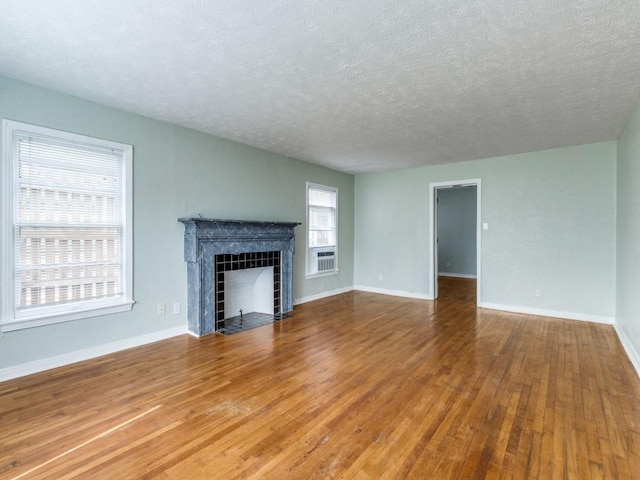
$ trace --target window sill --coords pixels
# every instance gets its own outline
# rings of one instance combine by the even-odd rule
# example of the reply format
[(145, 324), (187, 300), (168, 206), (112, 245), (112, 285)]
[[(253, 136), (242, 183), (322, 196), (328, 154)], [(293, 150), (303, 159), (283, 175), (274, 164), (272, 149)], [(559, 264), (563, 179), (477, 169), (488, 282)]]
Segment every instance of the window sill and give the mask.
[(336, 275), (341, 271), (337, 269), (329, 271), (320, 273), (312, 274), (306, 274), (306, 279), (311, 279), (324, 277)]
[(131, 301), (125, 303), (88, 310), (65, 313), (54, 315), (47, 315), (18, 319), (0, 324), (0, 332), (6, 332), (37, 327), (65, 322), (75, 320), (110, 314), (123, 312), (131, 310), (135, 302)]

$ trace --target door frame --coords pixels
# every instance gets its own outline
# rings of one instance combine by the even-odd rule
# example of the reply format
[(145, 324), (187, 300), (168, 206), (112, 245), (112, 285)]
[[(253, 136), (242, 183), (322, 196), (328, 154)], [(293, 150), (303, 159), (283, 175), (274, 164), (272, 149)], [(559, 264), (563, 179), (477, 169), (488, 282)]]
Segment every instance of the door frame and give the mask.
[(429, 236), (431, 245), (429, 258), (430, 260), (431, 296), (435, 301), (438, 297), (438, 280), (437, 227), (437, 190), (443, 188), (450, 188), (458, 186), (476, 186), (477, 205), (476, 220), (476, 258), (477, 266), (476, 268), (477, 282), (476, 304), (481, 306), (481, 283), (482, 279), (481, 264), (481, 232), (482, 228), (481, 217), (481, 178), (457, 180), (430, 183), (430, 234)]

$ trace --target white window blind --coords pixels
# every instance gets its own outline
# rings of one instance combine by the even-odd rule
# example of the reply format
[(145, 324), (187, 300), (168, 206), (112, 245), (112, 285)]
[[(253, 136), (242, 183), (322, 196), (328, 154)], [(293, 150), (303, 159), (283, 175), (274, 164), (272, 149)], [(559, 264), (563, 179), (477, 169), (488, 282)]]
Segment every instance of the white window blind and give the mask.
[(131, 146), (10, 122), (9, 129), (11, 136), (12, 203), (13, 263), (13, 320), (93, 310), (131, 302), (130, 267), (130, 213), (129, 182)]

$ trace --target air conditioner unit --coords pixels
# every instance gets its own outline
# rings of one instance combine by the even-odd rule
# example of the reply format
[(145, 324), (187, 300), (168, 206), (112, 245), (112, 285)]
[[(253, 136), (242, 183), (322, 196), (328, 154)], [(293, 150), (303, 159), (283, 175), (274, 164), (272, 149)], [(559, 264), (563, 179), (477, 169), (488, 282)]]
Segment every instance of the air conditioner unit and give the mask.
[(311, 255), (310, 274), (321, 273), (335, 270), (336, 266), (336, 254), (335, 249), (331, 249), (321, 250), (316, 250), (312, 251)]
[(335, 251), (327, 251), (323, 252), (317, 252), (317, 269), (318, 273), (327, 271), (331, 271), (335, 269)]

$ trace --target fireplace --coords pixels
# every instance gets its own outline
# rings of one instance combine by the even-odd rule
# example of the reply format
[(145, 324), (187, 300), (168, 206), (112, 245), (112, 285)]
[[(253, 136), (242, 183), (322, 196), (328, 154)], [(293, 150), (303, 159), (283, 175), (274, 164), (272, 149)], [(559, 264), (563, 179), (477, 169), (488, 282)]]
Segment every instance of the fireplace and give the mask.
[(187, 263), (188, 291), (188, 327), (191, 332), (199, 336), (223, 330), (229, 314), (229, 308), (225, 317), (225, 273), (247, 269), (273, 267), (273, 310), (272, 315), (277, 318), (293, 310), (293, 258), (295, 247), (295, 239), (294, 228), (301, 223), (287, 222), (271, 222), (193, 218), (182, 218), (178, 220), (185, 225), (184, 248), (184, 258)]

